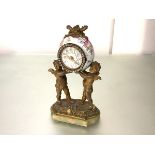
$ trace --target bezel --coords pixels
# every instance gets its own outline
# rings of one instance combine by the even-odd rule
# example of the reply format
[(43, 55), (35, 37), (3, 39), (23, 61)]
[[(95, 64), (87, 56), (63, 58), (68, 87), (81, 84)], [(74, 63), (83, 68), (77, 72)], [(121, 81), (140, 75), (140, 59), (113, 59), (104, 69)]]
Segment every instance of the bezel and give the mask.
[[(65, 44), (59, 48), (57, 56), (60, 63), (64, 70), (66, 70), (68, 72), (77, 72), (81, 70), (82, 70), (82, 69), (84, 66), (86, 62), (86, 56), (82, 48), (79, 46), (75, 44), (71, 43), (66, 43), (68, 44)], [(79, 51), (82, 57), (82, 61), (81, 65), (77, 68), (74, 69), (72, 68), (67, 67), (62, 60), (62, 53), (65, 48), (69, 48), (67, 47), (72, 47)]]

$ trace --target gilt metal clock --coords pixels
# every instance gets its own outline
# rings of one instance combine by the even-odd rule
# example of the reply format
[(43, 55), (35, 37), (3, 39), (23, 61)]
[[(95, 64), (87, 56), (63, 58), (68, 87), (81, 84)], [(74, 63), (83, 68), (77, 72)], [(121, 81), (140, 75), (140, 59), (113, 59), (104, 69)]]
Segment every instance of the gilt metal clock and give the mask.
[[(56, 82), (55, 86), (57, 95), (56, 94), (57, 101), (51, 106), (51, 110), (52, 116), (54, 120), (78, 125), (87, 127), (89, 125), (94, 123), (98, 120), (100, 116), (100, 112), (98, 108), (93, 104), (92, 94), (93, 90), (93, 83), (97, 80), (101, 80), (100, 73), (101, 66), (98, 62), (93, 60), (94, 58), (94, 50), (92, 45), (87, 36), (85, 36), (84, 32), (89, 26), (84, 26), (80, 27), (79, 25), (72, 27), (68, 25), (67, 28), (69, 31), (67, 35), (65, 35), (60, 45), (57, 56), (58, 60), (54, 60), (53, 64), (55, 69), (50, 68), (48, 71), (52, 73), (56, 78)], [(80, 99), (74, 99), (71, 97), (67, 79), (67, 74), (75, 72), (83, 78), (83, 94)], [(61, 98), (62, 90), (65, 94), (66, 98)], [(89, 67), (89, 71), (85, 70)]]

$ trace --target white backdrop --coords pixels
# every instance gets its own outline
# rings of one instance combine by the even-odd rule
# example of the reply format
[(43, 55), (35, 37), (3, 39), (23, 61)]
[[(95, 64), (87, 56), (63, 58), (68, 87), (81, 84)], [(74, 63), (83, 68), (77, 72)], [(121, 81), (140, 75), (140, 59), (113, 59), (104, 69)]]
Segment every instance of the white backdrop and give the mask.
[[(125, 7), (121, 10), (114, 2), (98, 0), (85, 1), (81, 0), (76, 1), (68, 0), (1, 0), (0, 3), (0, 53), (40, 54), (56, 54), (60, 43), (63, 37), (67, 33), (66, 26), (69, 24), (73, 26), (77, 24), (82, 25), (86, 25), (90, 26), (86, 33), (94, 46), (96, 54), (109, 54), (112, 49), (112, 54), (139, 54), (144, 53), (146, 54), (155, 52), (155, 46), (154, 42), (155, 36), (155, 20), (132, 19), (124, 18), (115, 18), (114, 32), (113, 29), (113, 18), (116, 16), (105, 16), (111, 12), (111, 15), (116, 13), (114, 12), (115, 8), (122, 11), (124, 15), (125, 13)], [(132, 4), (132, 14), (134, 9), (134, 8)], [(129, 4), (125, 4), (129, 6), (128, 7), (130, 12)], [(140, 13), (140, 6), (139, 11)]]
[(109, 53), (110, 42), (111, 36), (111, 29), (112, 19), (102, 16), (106, 13), (100, 9), (102, 1), (94, 2), (95, 1), (90, 2), (81, 0), (75, 2), (71, 0), (64, 1), (62, 0), (58, 0), (54, 1), (50, 0), (6, 0), (0, 3), (0, 53), (12, 52), (19, 53), (38, 53), (45, 54), (50, 53), (56, 54), (59, 46), (59, 44), (64, 36), (68, 31), (65, 26), (69, 24), (73, 26), (78, 24), (82, 26), (83, 25), (87, 25), (90, 27), (86, 32), (96, 51), (100, 54), (105, 54)]
[(115, 22), (114, 32), (113, 45), (113, 49), (112, 53), (115, 54), (150, 54), (155, 53), (155, 42), (154, 44), (155, 36), (155, 20), (153, 19), (146, 19), (148, 20), (140, 19), (126, 18), (128, 19), (123, 18), (125, 19), (116, 19)]

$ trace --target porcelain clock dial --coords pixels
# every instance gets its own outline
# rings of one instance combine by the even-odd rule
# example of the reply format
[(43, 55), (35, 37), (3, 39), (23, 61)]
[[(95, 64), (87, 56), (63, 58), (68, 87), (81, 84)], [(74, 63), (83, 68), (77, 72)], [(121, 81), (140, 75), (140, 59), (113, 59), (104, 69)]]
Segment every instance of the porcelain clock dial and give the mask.
[(66, 44), (62, 46), (59, 50), (58, 54), (58, 58), (59, 58), (61, 63), (63, 67), (64, 68), (68, 71), (79, 71), (84, 65), (86, 59), (83, 51), (78, 45), (72, 44)]
[(78, 50), (73, 47), (68, 47), (64, 49), (62, 53), (62, 60), (65, 66), (67, 66), (67, 67), (72, 69), (76, 69), (80, 67), (82, 63), (82, 58), (81, 54)]

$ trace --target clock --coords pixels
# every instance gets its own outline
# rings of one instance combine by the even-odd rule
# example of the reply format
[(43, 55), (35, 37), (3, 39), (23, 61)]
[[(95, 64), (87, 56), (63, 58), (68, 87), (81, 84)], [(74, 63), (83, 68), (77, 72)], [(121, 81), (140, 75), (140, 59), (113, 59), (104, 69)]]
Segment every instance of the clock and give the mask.
[(94, 57), (94, 51), (93, 47), (91, 43), (88, 39), (89, 38), (79, 37), (75, 37), (69, 36), (64, 38), (60, 45), (60, 47), (58, 51), (58, 60), (59, 60), (62, 67), (68, 72), (75, 72), (82, 71), (88, 68), (93, 61)]
[[(88, 27), (87, 25), (82, 26), (76, 25), (73, 27), (67, 24), (66, 28), (70, 31), (64, 37), (61, 43), (57, 55), (58, 59), (54, 60), (53, 64), (55, 69), (51, 68), (48, 71), (52, 73), (56, 77), (56, 82), (55, 86), (57, 95), (56, 96), (57, 100), (51, 107), (51, 111), (53, 119), (59, 121), (74, 124), (83, 126), (87, 127), (89, 124), (93, 124), (99, 119), (100, 113), (99, 109), (93, 104), (92, 95), (93, 89), (93, 85), (94, 81), (101, 79), (100, 74), (101, 65), (97, 61), (93, 61), (94, 57), (94, 50), (92, 45), (88, 38), (84, 32)], [(81, 99), (73, 99), (70, 94), (70, 91), (68, 86), (67, 73), (75, 72), (82, 77), (83, 81), (83, 94)], [(67, 98), (61, 98), (62, 90)], [(84, 71), (89, 67), (89, 71)]]

